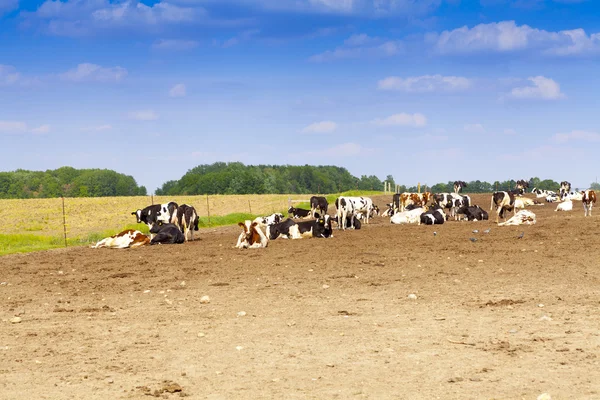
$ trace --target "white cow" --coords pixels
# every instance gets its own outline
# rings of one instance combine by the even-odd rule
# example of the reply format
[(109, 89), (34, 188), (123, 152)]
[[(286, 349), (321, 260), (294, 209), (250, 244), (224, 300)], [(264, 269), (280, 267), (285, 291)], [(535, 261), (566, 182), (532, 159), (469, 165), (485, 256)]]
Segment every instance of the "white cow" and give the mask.
[(521, 210), (515, 214), (515, 215), (505, 222), (497, 224), (500, 226), (511, 226), (527, 224), (525, 225), (531, 225), (536, 223), (536, 216), (533, 212), (526, 210)]
[(572, 200), (567, 200), (563, 202), (558, 204), (556, 209), (554, 210), (557, 211), (572, 211), (573, 209), (573, 204)]
[(420, 222), (420, 217), (427, 209), (420, 207), (409, 211), (404, 211), (396, 213), (389, 219), (392, 224), (414, 224)]

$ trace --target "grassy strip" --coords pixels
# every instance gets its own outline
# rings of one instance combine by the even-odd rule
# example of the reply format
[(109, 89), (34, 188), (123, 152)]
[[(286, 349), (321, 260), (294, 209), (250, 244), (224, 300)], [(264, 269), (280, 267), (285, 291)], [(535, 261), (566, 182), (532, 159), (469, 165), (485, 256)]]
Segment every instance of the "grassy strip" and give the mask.
[(0, 255), (37, 251), (50, 249), (64, 246), (64, 238), (56, 237), (41, 236), (32, 234), (0, 234)]

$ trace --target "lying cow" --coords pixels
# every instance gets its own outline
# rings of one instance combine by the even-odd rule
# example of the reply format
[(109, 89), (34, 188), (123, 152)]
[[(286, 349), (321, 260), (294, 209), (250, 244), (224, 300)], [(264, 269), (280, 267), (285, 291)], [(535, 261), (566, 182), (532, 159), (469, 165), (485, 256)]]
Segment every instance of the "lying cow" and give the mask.
[(526, 207), (535, 205), (539, 206), (543, 206), (544, 204), (525, 197), (520, 197), (522, 198), (516, 198), (515, 201), (514, 207), (517, 209), (523, 209)]
[(160, 221), (167, 223), (171, 222), (171, 217), (175, 214), (178, 207), (177, 203), (173, 202), (168, 202), (170, 203), (159, 204), (148, 206), (143, 209), (139, 209), (131, 213), (131, 214), (136, 216), (137, 223), (144, 223), (151, 229), (153, 225)]
[(572, 211), (573, 209), (573, 204), (572, 200), (567, 200), (563, 202), (558, 204), (556, 209), (554, 210), (557, 211)]
[(525, 224), (527, 225), (531, 225), (536, 223), (536, 216), (533, 212), (526, 210), (521, 210), (515, 214), (515, 215), (505, 222), (497, 224), (500, 226), (512, 226)]
[(268, 245), (268, 239), (262, 231), (258, 222), (254, 222), (249, 220), (244, 221), (246, 222), (239, 222), (238, 224), (242, 229), (237, 241), (236, 248), (266, 248)]
[(110, 237), (103, 239), (90, 247), (93, 248), (130, 248), (142, 246), (150, 243), (150, 238), (139, 231), (130, 229), (128, 229)]
[(436, 207), (425, 212), (420, 215), (419, 225), (423, 224), (430, 225), (439, 224), (443, 224), (447, 219), (446, 215), (442, 208)]
[(571, 200), (582, 201), (583, 197), (583, 192), (565, 192), (561, 198), (563, 201), (566, 200)]
[(182, 232), (177, 225), (169, 223), (164, 224), (162, 223), (155, 223), (150, 230), (151, 233), (156, 235), (150, 241), (150, 245), (161, 244), (181, 244), (185, 242), (185, 236)]
[(325, 215), (327, 213), (328, 207), (328, 202), (326, 198), (321, 196), (312, 196), (310, 199), (311, 210), (311, 214), (310, 214), (314, 219), (316, 216), (316, 212), (318, 211), (320, 216), (321, 215)]
[(310, 216), (312, 211), (308, 210), (299, 208), (291, 207), (288, 210), (288, 214), (293, 218), (306, 218)]
[(457, 214), (461, 215), (469, 221), (475, 221), (488, 220), (489, 217), (487, 212), (478, 206), (464, 206), (456, 210)]
[(582, 202), (584, 207), (584, 216), (592, 216), (592, 209), (595, 204), (597, 200), (596, 194), (594, 190), (587, 190), (582, 192), (583, 196), (582, 198)]
[(290, 228), (290, 234), (292, 239), (297, 239), (311, 237), (322, 238), (326, 238), (333, 237), (331, 222), (331, 218), (328, 214), (313, 221), (306, 221), (300, 222)]
[(283, 214), (279, 213), (274, 213), (270, 215), (263, 217), (257, 217), (254, 221), (254, 222), (258, 222), (261, 226), (265, 227), (282, 222), (284, 217)]
[(425, 212), (427, 208), (421, 207), (408, 211), (404, 211), (396, 213), (389, 219), (392, 224), (410, 224), (419, 223), (421, 214)]
[(285, 220), (285, 221), (273, 224), (267, 225), (265, 232), (266, 237), (270, 240), (274, 240), (280, 237), (284, 239), (290, 238), (290, 228), (296, 224), (296, 222), (289, 218)]

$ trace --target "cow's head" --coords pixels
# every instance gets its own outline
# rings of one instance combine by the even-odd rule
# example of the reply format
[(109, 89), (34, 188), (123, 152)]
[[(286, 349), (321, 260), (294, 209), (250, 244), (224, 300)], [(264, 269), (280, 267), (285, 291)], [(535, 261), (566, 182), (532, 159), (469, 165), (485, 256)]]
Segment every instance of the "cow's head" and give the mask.
[(141, 223), (142, 222), (141, 217), (142, 210), (140, 209), (139, 209), (135, 211), (131, 213), (131, 214), (136, 216), (137, 222), (137, 223)]

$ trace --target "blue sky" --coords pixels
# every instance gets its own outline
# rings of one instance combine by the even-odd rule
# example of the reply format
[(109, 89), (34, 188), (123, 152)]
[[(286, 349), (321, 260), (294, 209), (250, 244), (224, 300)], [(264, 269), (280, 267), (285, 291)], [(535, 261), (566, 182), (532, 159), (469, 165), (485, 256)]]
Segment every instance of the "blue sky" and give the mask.
[(199, 164), (220, 161), (241, 161), (248, 164), (332, 164), (347, 167), (353, 175), (393, 175), (398, 183), (409, 184), (479, 179), (489, 181), (538, 177), (569, 181), (583, 189), (597, 178), (600, 128), (597, 108), (600, 89), (600, 2), (589, 0), (199, 0), (141, 1), (79, 0), (53, 1), (0, 0), (0, 144), (3, 151), (0, 170), (28, 169), (43, 170), (68, 165), (78, 168), (110, 168), (133, 176), (151, 191)]

